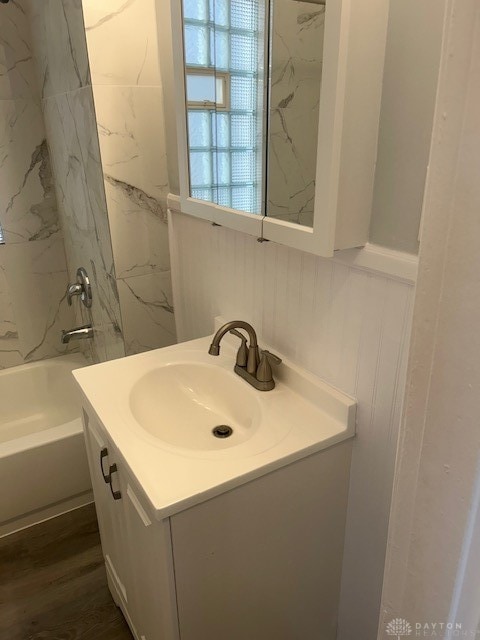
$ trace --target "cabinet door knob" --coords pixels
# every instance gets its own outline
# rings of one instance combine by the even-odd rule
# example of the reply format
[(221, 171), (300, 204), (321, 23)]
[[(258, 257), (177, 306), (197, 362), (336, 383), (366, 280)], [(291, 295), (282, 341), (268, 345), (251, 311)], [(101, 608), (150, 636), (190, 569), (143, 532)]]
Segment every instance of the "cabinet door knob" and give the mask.
[(109, 456), (107, 447), (101, 449), (100, 456), (100, 466), (102, 475), (105, 482), (105, 483), (109, 484), (110, 482), (111, 477), (110, 472), (107, 474), (105, 474), (103, 464), (103, 459)]
[(112, 475), (118, 471), (116, 463), (115, 463), (109, 467), (109, 483), (111, 492), (114, 499), (115, 500), (119, 500), (123, 497), (122, 496), (121, 492), (119, 491), (114, 490), (112, 484)]

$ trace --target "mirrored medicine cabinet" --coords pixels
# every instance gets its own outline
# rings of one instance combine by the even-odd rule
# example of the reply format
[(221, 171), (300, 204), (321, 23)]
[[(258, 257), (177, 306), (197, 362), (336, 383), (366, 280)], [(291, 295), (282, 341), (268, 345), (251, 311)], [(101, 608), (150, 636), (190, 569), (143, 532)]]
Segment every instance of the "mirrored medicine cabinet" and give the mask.
[(323, 256), (332, 256), (335, 250), (361, 246), (367, 242), (372, 201), (388, 10), (388, 0), (197, 0), (170, 0), (181, 211), (237, 230)]

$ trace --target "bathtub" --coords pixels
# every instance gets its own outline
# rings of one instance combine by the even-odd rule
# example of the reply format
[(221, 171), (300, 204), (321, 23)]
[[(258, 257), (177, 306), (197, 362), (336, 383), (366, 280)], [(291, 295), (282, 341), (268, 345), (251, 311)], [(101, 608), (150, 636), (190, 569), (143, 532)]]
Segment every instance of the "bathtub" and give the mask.
[(8, 534), (92, 501), (91, 486), (80, 414), (80, 402), (75, 390), (71, 370), (87, 365), (83, 356), (75, 354), (20, 366), (0, 371), (0, 536)]

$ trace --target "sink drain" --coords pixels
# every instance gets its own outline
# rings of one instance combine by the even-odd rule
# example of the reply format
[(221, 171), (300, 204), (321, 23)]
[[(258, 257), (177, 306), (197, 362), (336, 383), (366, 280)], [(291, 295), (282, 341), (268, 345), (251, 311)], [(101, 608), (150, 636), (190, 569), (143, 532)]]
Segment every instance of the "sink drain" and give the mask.
[(233, 433), (233, 429), (230, 426), (226, 425), (220, 425), (213, 428), (212, 432), (215, 437), (220, 438), (226, 438), (230, 437)]

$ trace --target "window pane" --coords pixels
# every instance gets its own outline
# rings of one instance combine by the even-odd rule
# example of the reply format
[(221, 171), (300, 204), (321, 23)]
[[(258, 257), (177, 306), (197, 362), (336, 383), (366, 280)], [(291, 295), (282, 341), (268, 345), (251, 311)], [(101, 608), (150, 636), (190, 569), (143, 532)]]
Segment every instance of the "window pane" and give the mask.
[(190, 154), (190, 176), (192, 188), (206, 186), (210, 186), (212, 183), (212, 158), (210, 153), (206, 152), (202, 152), (192, 151)]
[(216, 25), (224, 27), (229, 27), (229, 21), (230, 17), (229, 12), (229, 0), (211, 0), (213, 8), (213, 20)]
[(202, 26), (187, 24), (185, 27), (185, 57), (187, 66), (190, 65), (209, 66), (209, 44), (208, 29)]
[(256, 38), (249, 35), (232, 34), (231, 39), (231, 69), (237, 71), (246, 71), (248, 72), (255, 68), (255, 63), (257, 59), (256, 42)]
[(231, 199), (231, 187), (219, 187), (217, 190), (217, 203), (222, 206), (230, 208), (232, 204)]
[(254, 78), (235, 75), (231, 77), (231, 109), (243, 111), (255, 112), (256, 102), (256, 83)]
[(215, 103), (216, 99), (215, 82), (215, 77), (212, 75), (207, 75), (187, 74), (187, 100), (190, 102), (206, 102)]
[(230, 154), (227, 152), (219, 152), (216, 154), (217, 164), (217, 185), (229, 185), (231, 180), (230, 175)]
[(210, 124), (210, 112), (206, 111), (189, 111), (188, 116), (189, 142), (191, 147), (199, 148), (204, 147), (209, 149), (212, 145), (212, 140)]
[(226, 31), (215, 32), (215, 50), (214, 55), (215, 67), (218, 69), (227, 71), (230, 67), (230, 50), (229, 35)]
[(255, 116), (247, 114), (246, 115), (238, 114), (231, 114), (231, 143), (232, 147), (247, 148), (253, 148), (255, 145), (255, 135), (256, 131), (255, 126)]
[(230, 4), (231, 6), (231, 27), (235, 29), (240, 29), (252, 32), (258, 31), (258, 14), (259, 4), (258, 0), (231, 0)]
[(213, 189), (197, 189), (193, 188), (192, 191), (192, 197), (197, 199), (206, 201), (211, 202), (213, 201), (212, 190)]
[(186, 19), (201, 20), (206, 22), (208, 19), (208, 0), (184, 0), (184, 16)]
[(232, 168), (232, 183), (244, 183), (253, 182), (255, 179), (255, 154), (250, 151), (244, 151), (240, 152), (231, 152)]
[(230, 146), (230, 117), (228, 113), (216, 113), (216, 146), (220, 148), (226, 148)]
[(247, 186), (237, 187), (232, 187), (231, 192), (232, 204), (232, 208), (243, 211), (254, 212), (258, 207), (255, 187), (248, 185)]

